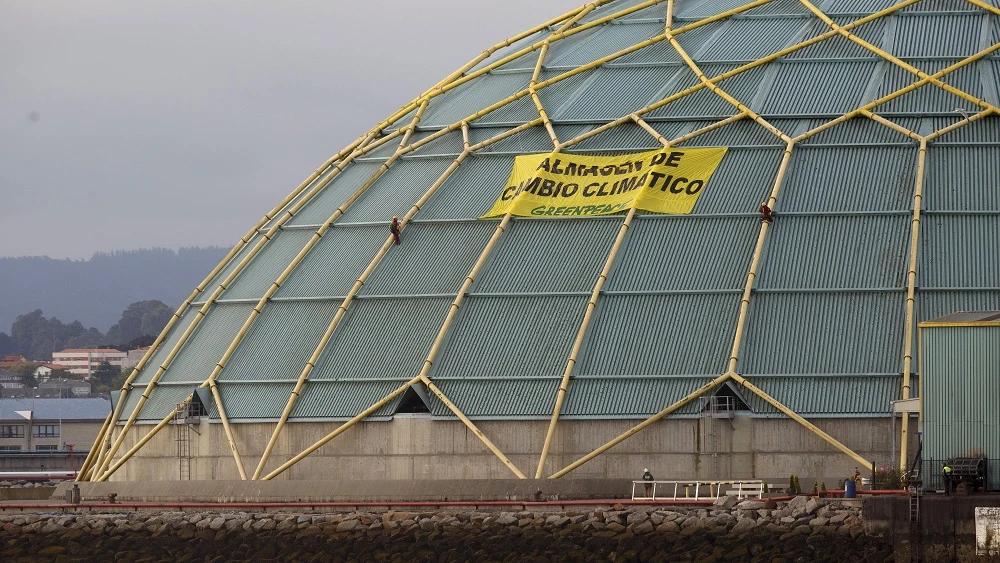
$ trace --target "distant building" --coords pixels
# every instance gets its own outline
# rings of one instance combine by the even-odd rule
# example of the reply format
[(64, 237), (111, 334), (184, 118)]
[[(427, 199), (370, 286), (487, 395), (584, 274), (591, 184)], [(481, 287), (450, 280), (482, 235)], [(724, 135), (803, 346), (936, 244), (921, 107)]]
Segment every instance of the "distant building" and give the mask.
[(121, 367), (124, 369), (130, 369), (135, 367), (141, 360), (150, 348), (149, 346), (128, 350), (126, 359)]
[(4, 370), (14, 366), (18, 364), (23, 363), (29, 360), (23, 356), (17, 355), (7, 355), (0, 357), (0, 370)]
[(9, 396), (8, 390), (21, 389), (25, 386), (21, 381), (21, 375), (2, 369), (0, 369), (0, 388), (2, 388), (4, 396)]
[(48, 380), (51, 376), (53, 370), (62, 369), (69, 371), (70, 367), (66, 365), (51, 363), (41, 363), (36, 368), (33, 375), (41, 382)]
[[(2, 398), (0, 402), (0, 466), (10, 469), (38, 469), (39, 462), (49, 469), (68, 468), (72, 464), (78, 467), (94, 442), (111, 408), (110, 401), (98, 398), (47, 399), (41, 398)], [(36, 463), (25, 457), (29, 452), (34, 455), (47, 456)], [(75, 455), (75, 463), (69, 460), (67, 451), (71, 445)]]
[(52, 398), (82, 398), (89, 397), (91, 393), (91, 385), (89, 382), (75, 379), (55, 378), (40, 383), (35, 392), (35, 397)]
[(121, 368), (127, 356), (125, 352), (114, 349), (67, 349), (53, 353), (53, 363), (57, 363), (67, 367), (71, 373), (83, 376), (87, 380), (102, 361), (107, 361), (112, 365)]

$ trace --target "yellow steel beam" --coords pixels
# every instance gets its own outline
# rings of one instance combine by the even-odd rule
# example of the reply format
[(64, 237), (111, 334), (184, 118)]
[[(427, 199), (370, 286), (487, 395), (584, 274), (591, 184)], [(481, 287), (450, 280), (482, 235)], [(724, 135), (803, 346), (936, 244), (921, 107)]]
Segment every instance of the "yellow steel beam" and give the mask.
[(823, 431), (754, 385), (746, 379), (736, 374), (730, 374), (733, 380), (737, 382), (742, 386), (755, 394), (782, 412), (787, 416), (822, 438), (828, 443), (850, 457), (864, 467), (872, 467), (872, 463), (838, 441), (834, 438)]
[(880, 57), (929, 82), (948, 92), (985, 109), (996, 111), (996, 107), (983, 100), (947, 84), (885, 51), (844, 29), (827, 16), (808, 0), (799, 0), (806, 8), (834, 30), (847, 39), (874, 53)]
[[(604, 267), (598, 276), (589, 299), (561, 380), (557, 393), (555, 403), (535, 475), (536, 480), (542, 478), (545, 465), (565, 398), (568, 392), (571, 376), (574, 369), (601, 292), (613, 266), (636, 212), (634, 201), (624, 220), (608, 254)], [(634, 114), (629, 117), (666, 147), (676, 144), (744, 118), (747, 114), (741, 113), (670, 141), (666, 139), (643, 120)], [(565, 147), (580, 141), (573, 139), (562, 146)]]
[(223, 424), (225, 434), (236, 463), (238, 471), (242, 480), (246, 480), (247, 477), (243, 462), (236, 443), (235, 437), (230, 426), (229, 422), (216, 381), (212, 380), (209, 385), (221, 419)]
[[(363, 412), (364, 416), (359, 415), (312, 446), (267, 475), (264, 479), (270, 479), (289, 468), (347, 429), (352, 425), (360, 421), (375, 410), (369, 409)], [(474, 145), (468, 145), (467, 126), (463, 130), (465, 134), (465, 143), (470, 153), (530, 128), (541, 124), (541, 119), (539, 118), (523, 125), (500, 134)], [(303, 372), (304, 376), (300, 375), (297, 387), (300, 391), (323, 349), (333, 332), (333, 328), (328, 328)], [(267, 449), (255, 473), (255, 480), (262, 472), (265, 464), (276, 442), (279, 430), (277, 428), (268, 443)], [(298, 395), (294, 390), (285, 409), (290, 415), (291, 407), (297, 399)], [(432, 347), (432, 353), (435, 355), (446, 328), (442, 331)], [(423, 371), (407, 385), (398, 391), (401, 393), (427, 372)], [(450, 319), (453, 315), (453, 311), (446, 321), (446, 325), (450, 324)], [(429, 363), (425, 362), (425, 368), (429, 369)], [(422, 205), (414, 206), (419, 210)], [(287, 414), (282, 416), (287, 421)], [(374, 265), (370, 265), (370, 269), (374, 269)], [(453, 308), (457, 310), (457, 306), (453, 304)], [(472, 280), (467, 280), (470, 285)], [(426, 194), (428, 199), (431, 195)], [(426, 202), (426, 198), (421, 201)], [(392, 398), (391, 396), (386, 402)]]
[[(357, 147), (332, 170), (325, 180), (313, 186), (300, 201), (287, 210), (258, 240), (254, 247), (234, 268), (213, 292), (202, 306), (152, 377), (113, 445), (97, 471), (97, 474), (104, 473), (108, 464), (117, 452), (129, 430), (133, 426), (150, 394), (181, 348), (190, 337), (218, 298), (280, 228), (289, 219), (344, 168), (359, 152)], [(114, 421), (117, 421), (125, 402), (125, 396), (120, 396)], [(291, 195), (279, 208), (283, 208), (292, 199)], [(131, 381), (127, 381), (123, 390), (131, 387)], [(264, 220), (251, 231), (255, 231), (264, 224)], [(314, 179), (319, 176), (319, 171), (310, 176)], [(134, 371), (130, 379), (134, 379), (139, 371)], [(366, 136), (362, 141), (370, 140), (370, 136)], [(216, 272), (221, 270), (223, 264), (219, 265)], [(211, 276), (203, 284), (211, 280)], [(165, 336), (165, 331), (160, 337)]]
[(560, 478), (625, 440), (651, 425), (728, 380), (733, 374), (727, 373), (715, 378), (693, 392), (638, 424), (622, 434), (550, 476), (550, 479)]
[(282, 473), (354, 425), (378, 410), (404, 392), (414, 384), (420, 380), (420, 377), (415, 377), (402, 385), (379, 401), (369, 407), (333, 431), (262, 478), (264, 480), (270, 480)]
[(488, 438), (428, 377), (425, 375), (420, 379), (430, 391), (477, 436), (487, 447), (491, 451), (520, 479), (524, 479), (525, 475), (514, 465), (504, 453), (491, 442)]
[[(96, 458), (98, 458), (101, 450), (98, 446), (104, 447), (104, 443), (98, 438), (88, 453), (75, 479), (78, 482), (89, 480), (90, 471)], [(99, 436), (103, 436), (107, 431), (113, 419), (113, 412), (109, 412), (99, 432)]]

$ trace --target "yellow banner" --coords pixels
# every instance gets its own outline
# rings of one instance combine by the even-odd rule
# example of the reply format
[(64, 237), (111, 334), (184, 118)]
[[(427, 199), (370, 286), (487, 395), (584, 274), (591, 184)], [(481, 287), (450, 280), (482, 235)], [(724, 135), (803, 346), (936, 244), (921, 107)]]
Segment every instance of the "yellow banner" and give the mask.
[(725, 154), (727, 148), (677, 148), (606, 157), (556, 153), (523, 155), (516, 157), (507, 185), (491, 209), (480, 218), (503, 216), (508, 212), (520, 216), (586, 216), (611, 214), (630, 209), (634, 201), (637, 208), (658, 213), (685, 214), (690, 212)]

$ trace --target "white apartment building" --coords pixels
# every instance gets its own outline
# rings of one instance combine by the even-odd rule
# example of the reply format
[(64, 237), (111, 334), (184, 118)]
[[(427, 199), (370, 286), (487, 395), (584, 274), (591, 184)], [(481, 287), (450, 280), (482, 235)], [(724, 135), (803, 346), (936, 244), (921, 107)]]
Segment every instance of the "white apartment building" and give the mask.
[(106, 361), (115, 366), (121, 368), (127, 357), (127, 353), (114, 349), (67, 349), (53, 353), (53, 362), (66, 367), (71, 373), (81, 375), (87, 380), (101, 362)]

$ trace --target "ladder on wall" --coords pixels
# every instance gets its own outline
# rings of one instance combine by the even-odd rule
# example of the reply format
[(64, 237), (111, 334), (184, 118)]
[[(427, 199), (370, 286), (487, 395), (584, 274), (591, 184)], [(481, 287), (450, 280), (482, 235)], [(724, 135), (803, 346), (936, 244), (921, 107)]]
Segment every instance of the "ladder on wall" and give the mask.
[(707, 403), (702, 407), (703, 431), (703, 442), (711, 455), (712, 465), (712, 479), (719, 479), (719, 436), (716, 419), (724, 418), (732, 420), (735, 403), (732, 397), (714, 395), (706, 398)]
[(908, 497), (909, 503), (909, 536), (910, 558), (911, 562), (918, 563), (923, 560), (922, 555), (923, 551), (920, 521), (920, 509), (921, 491), (919, 487), (911, 485), (908, 489), (909, 493)]
[(173, 420), (176, 431), (176, 439), (179, 475), (179, 480), (191, 480), (191, 454), (190, 445), (191, 439), (190, 434), (191, 430), (190, 425), (186, 423), (187, 407), (187, 403), (181, 403), (176, 406)]

